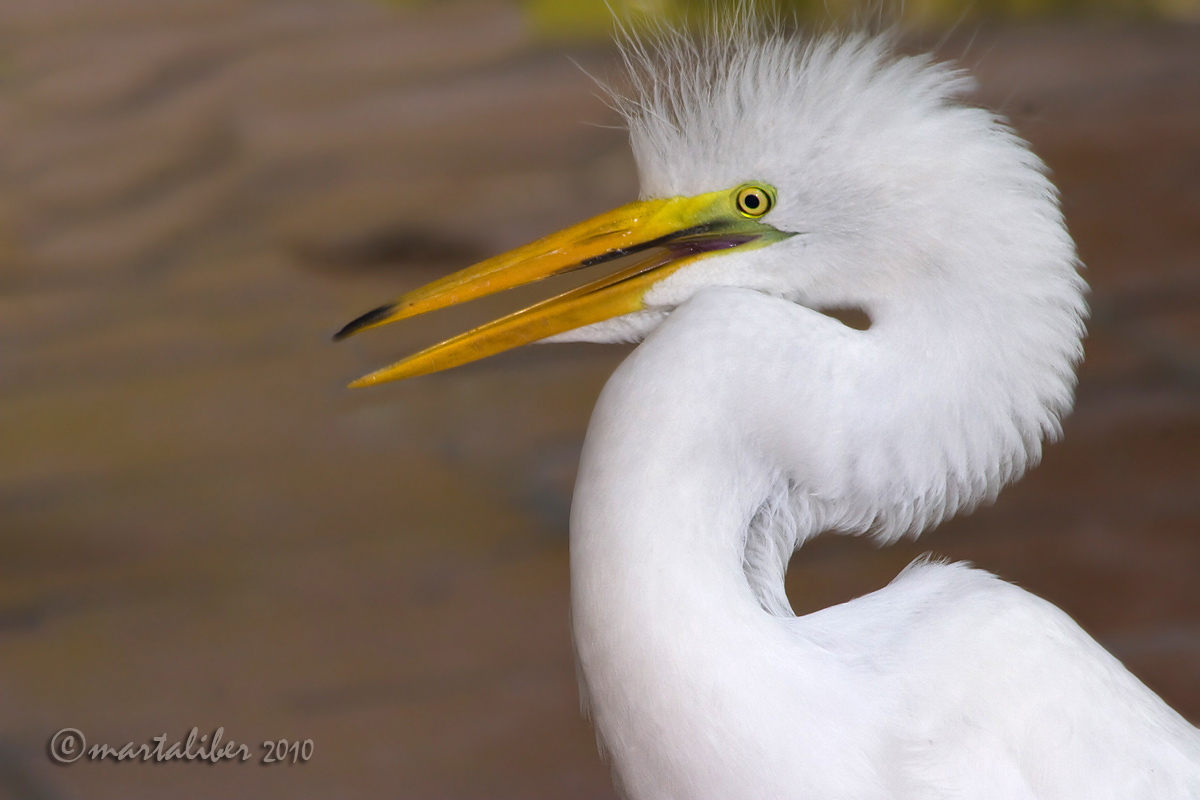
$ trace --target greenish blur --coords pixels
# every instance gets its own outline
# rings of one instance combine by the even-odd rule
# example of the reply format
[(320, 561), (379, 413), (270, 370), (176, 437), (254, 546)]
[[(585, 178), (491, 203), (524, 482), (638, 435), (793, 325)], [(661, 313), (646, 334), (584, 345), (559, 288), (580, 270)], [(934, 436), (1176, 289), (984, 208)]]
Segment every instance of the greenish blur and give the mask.
[[(1091, 18), (1124, 20), (1159, 19), (1200, 21), (1200, 0), (870, 0), (756, 0), (755, 7), (777, 10), (805, 21), (867, 19), (901, 20), (911, 24), (935, 26), (990, 19), (1021, 20), (1056, 18), (1082, 19)], [(525, 8), (538, 32), (553, 38), (587, 38), (611, 35), (614, 17), (633, 22), (663, 20), (674, 22), (701, 18), (714, 9), (732, 8), (747, 5), (746, 0), (508, 0)], [(420, 0), (389, 0), (393, 2), (412, 3)]]

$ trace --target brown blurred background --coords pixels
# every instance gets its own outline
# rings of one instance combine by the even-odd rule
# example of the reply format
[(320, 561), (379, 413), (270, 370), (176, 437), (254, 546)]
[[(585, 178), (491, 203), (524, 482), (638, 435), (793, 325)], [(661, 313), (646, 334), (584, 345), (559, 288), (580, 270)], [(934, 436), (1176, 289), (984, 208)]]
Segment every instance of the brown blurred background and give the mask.
[[(567, 621), (567, 515), (576, 460), (591, 403), (625, 349), (583, 346), (534, 347), (415, 382), (352, 394), (347, 380), (522, 302), (506, 297), (331, 346), (327, 337), (351, 317), (436, 276), (632, 198), (638, 189), (624, 134), (584, 73), (613, 74), (603, 4), (469, 2), (408, 4), (341, 0), (2, 0), (0, 17), (0, 798), (613, 798), (610, 782), (578, 709)], [(1185, 715), (1200, 720), (1200, 28), (1194, 1), (928, 3), (909, 2), (909, 44), (963, 60), (981, 79), (980, 101), (1008, 115), (1052, 167), (1093, 288), (1093, 316), (1075, 414), (1041, 466), (986, 510), (884, 551), (858, 540), (818, 540), (795, 558), (789, 584), (801, 612), (876, 589), (924, 550), (973, 561), (1061, 605)], [(183, 738), (192, 726), (253, 746), (251, 763), (50, 763), (46, 741), (66, 725), (83, 730), (91, 744)], [(263, 740), (313, 739), (314, 757), (304, 765), (258, 765)]]

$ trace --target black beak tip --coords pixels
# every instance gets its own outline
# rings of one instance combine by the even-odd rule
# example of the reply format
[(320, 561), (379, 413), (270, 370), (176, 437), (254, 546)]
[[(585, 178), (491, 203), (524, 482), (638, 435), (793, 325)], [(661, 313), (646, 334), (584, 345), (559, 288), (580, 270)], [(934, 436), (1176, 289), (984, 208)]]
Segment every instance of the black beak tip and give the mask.
[(364, 314), (347, 324), (332, 336), (332, 341), (338, 342), (372, 325), (391, 314), (395, 308), (394, 303), (376, 308)]

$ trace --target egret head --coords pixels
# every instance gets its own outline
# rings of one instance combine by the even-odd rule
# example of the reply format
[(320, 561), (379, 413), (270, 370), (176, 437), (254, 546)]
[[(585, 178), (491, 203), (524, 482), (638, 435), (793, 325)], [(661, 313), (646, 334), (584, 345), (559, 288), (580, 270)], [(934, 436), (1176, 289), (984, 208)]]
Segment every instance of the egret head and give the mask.
[(964, 74), (924, 57), (896, 56), (887, 38), (830, 36), (809, 40), (785, 32), (764, 32), (754, 18), (719, 22), (709, 36), (695, 39), (669, 31), (649, 45), (631, 36), (623, 46), (633, 90), (613, 97), (627, 123), (641, 182), (641, 200), (431, 283), (346, 325), (338, 337), (579, 268), (609, 271), (590, 284), (449, 340), (355, 382), (365, 385), (441, 370), (536, 340), (636, 341), (648, 334), (674, 309), (705, 287), (738, 285), (812, 307), (853, 306), (884, 316), (898, 297), (949, 293), (945, 287), (991, 285), (1022, 269), (1049, 282), (1049, 291), (1078, 304), (1079, 286), (1071, 240), (1064, 230), (1054, 191), (1035, 155), (991, 113), (960, 102), (972, 83)]

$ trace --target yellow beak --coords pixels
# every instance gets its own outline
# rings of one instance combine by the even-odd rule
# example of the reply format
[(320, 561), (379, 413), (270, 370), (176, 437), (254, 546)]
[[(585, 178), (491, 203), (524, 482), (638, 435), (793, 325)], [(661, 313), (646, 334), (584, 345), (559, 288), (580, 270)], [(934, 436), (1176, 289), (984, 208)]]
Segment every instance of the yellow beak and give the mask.
[(335, 341), (371, 328), (564, 273), (632, 256), (630, 263), (612, 274), (454, 337), (353, 382), (351, 389), (445, 370), (572, 329), (643, 309), (643, 297), (651, 286), (679, 268), (709, 254), (733, 248), (759, 247), (790, 235), (737, 212), (736, 190), (632, 203), (435, 281), (352, 321), (335, 335)]

